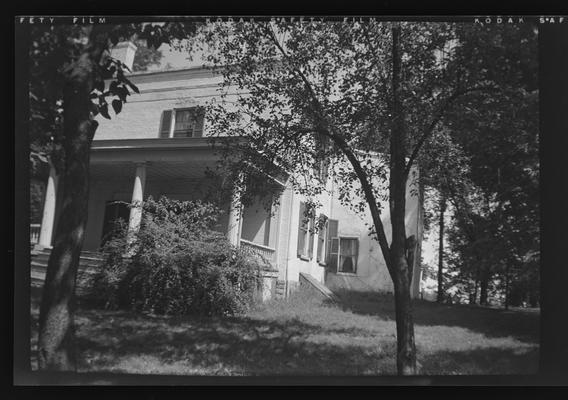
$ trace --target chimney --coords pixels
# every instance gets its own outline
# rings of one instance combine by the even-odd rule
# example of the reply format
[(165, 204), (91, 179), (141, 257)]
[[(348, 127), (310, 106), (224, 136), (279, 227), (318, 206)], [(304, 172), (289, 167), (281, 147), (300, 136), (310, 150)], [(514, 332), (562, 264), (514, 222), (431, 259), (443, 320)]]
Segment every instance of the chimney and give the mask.
[(125, 42), (120, 42), (115, 46), (111, 49), (110, 56), (117, 59), (123, 63), (132, 70), (133, 63), (135, 54), (137, 49), (136, 45), (130, 41), (123, 41)]

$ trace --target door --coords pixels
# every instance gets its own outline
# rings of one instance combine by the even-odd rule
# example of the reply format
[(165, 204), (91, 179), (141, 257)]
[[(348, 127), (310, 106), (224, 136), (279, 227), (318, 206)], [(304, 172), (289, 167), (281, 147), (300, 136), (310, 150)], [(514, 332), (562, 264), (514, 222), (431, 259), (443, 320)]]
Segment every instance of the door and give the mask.
[(128, 223), (129, 220), (130, 210), (127, 203), (122, 201), (111, 200), (113, 201), (107, 201), (105, 208), (104, 218), (103, 223), (103, 229), (101, 241), (101, 246), (103, 246), (108, 240), (112, 238), (112, 235), (118, 221), (121, 220), (125, 223)]

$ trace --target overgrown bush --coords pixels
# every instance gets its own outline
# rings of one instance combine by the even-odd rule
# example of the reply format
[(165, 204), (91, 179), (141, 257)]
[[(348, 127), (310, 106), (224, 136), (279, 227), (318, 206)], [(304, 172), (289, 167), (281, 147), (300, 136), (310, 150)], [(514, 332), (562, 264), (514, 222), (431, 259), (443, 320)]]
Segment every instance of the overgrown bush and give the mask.
[(124, 221), (120, 220), (115, 223), (112, 233), (112, 239), (107, 240), (102, 250), (104, 259), (102, 265), (98, 266), (95, 272), (87, 283), (87, 291), (86, 298), (87, 302), (96, 307), (101, 307), (107, 309), (117, 309), (120, 302), (119, 299), (120, 287), (122, 280), (127, 272), (128, 263), (124, 256), (127, 252), (128, 248), (125, 238), (125, 234), (127, 231), (127, 226)]
[(138, 233), (129, 233), (125, 224), (118, 225), (113, 236), (103, 247), (104, 265), (93, 277), (89, 297), (93, 305), (109, 308), (123, 308), (168, 315), (194, 314), (203, 315), (227, 315), (243, 312), (254, 302), (259, 283), (260, 261), (233, 247), (221, 233), (214, 230), (219, 210), (211, 204), (195, 201), (179, 201), (162, 197), (157, 201), (151, 198), (143, 203), (143, 218)]

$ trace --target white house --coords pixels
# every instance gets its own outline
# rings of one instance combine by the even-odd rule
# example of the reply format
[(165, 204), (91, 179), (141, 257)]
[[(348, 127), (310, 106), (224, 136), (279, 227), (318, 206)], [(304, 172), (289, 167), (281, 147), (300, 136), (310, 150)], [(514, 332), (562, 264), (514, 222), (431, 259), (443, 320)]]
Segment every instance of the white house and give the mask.
[[(195, 108), (216, 96), (221, 77), (201, 68), (131, 74), (129, 78), (139, 89), (141, 93), (130, 96), (122, 112), (110, 121), (100, 117), (91, 152), (89, 210), (84, 250), (97, 251), (113, 220), (123, 217), (134, 228), (140, 221), (140, 212), (137, 208), (130, 209), (123, 202), (136, 202), (151, 196), (157, 198), (162, 195), (181, 200), (195, 199), (207, 197), (213, 183), (205, 174), (206, 169), (214, 167), (219, 156), (207, 138), (207, 121)], [(327, 216), (327, 227), (316, 233), (309, 231), (313, 220), (304, 225), (304, 207), (306, 199), (294, 192), (289, 180), (275, 177), (273, 196), (279, 196), (279, 206), (267, 211), (260, 202), (244, 208), (232, 206), (232, 199), (225, 199), (222, 205), (226, 212), (220, 217), (218, 229), (222, 230), (234, 245), (246, 247), (264, 256), (272, 265), (280, 288), (286, 293), (295, 288), (303, 275), (332, 289), (392, 292), (392, 286), (378, 242), (369, 237), (366, 223), (371, 224), (370, 214), (356, 215), (339, 202), (333, 181), (328, 182), (330, 191), (319, 199), (322, 206), (315, 214)], [(57, 199), (60, 190), (57, 175), (52, 171), (48, 181), (38, 246), (49, 248), (60, 209)], [(407, 190), (407, 210), (406, 221), (407, 237), (413, 234), (419, 237), (419, 200)], [(418, 296), (420, 275), (419, 260), (415, 260), (411, 295)], [(382, 216), (387, 236), (390, 237), (389, 206), (385, 205)]]

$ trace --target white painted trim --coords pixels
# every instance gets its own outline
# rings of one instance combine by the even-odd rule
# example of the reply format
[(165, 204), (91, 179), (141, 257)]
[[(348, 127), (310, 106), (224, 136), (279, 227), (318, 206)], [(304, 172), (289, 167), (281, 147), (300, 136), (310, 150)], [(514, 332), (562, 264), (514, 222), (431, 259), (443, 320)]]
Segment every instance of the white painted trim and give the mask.
[(91, 150), (94, 152), (118, 150), (134, 150), (171, 149), (178, 150), (186, 148), (213, 148), (209, 137), (189, 138), (177, 138), (173, 140), (169, 138), (154, 138), (132, 139), (110, 139), (93, 141)]
[[(338, 237), (338, 241), (337, 264), (337, 270), (336, 274), (341, 275), (353, 276), (357, 276), (357, 271), (359, 270), (360, 246), (360, 237), (358, 236), (346, 236), (348, 235), (343, 236), (338, 234), (337, 239)], [(341, 251), (341, 239), (347, 239), (356, 240), (358, 241), (357, 246), (357, 264), (355, 267), (355, 272), (347, 272), (339, 271), (340, 266), (339, 259), (340, 261)]]
[(175, 126), (176, 114), (176, 110), (174, 107), (172, 110), (171, 117), (170, 130), (169, 134), (169, 138), (173, 138), (174, 134)]
[(170, 87), (161, 88), (147, 89), (140, 90), (140, 94), (159, 93), (164, 92), (175, 91), (188, 90), (208, 88), (212, 88), (219, 87), (219, 83), (205, 83), (203, 84), (199, 84), (182, 86)]
[[(224, 139), (230, 139), (234, 141), (235, 137), (213, 137), (204, 136), (195, 138), (176, 138), (174, 141), (169, 138), (150, 138), (128, 139), (110, 139), (94, 140), (91, 149), (94, 152), (112, 150), (132, 150), (155, 149), (174, 149), (176, 150), (186, 148), (213, 148), (211, 139), (220, 142)], [(240, 139), (244, 142), (246, 138)]]
[(241, 238), (240, 241), (250, 245), (258, 247), (262, 249), (274, 252), (276, 251), (276, 248), (274, 248), (260, 244), (246, 240)]

